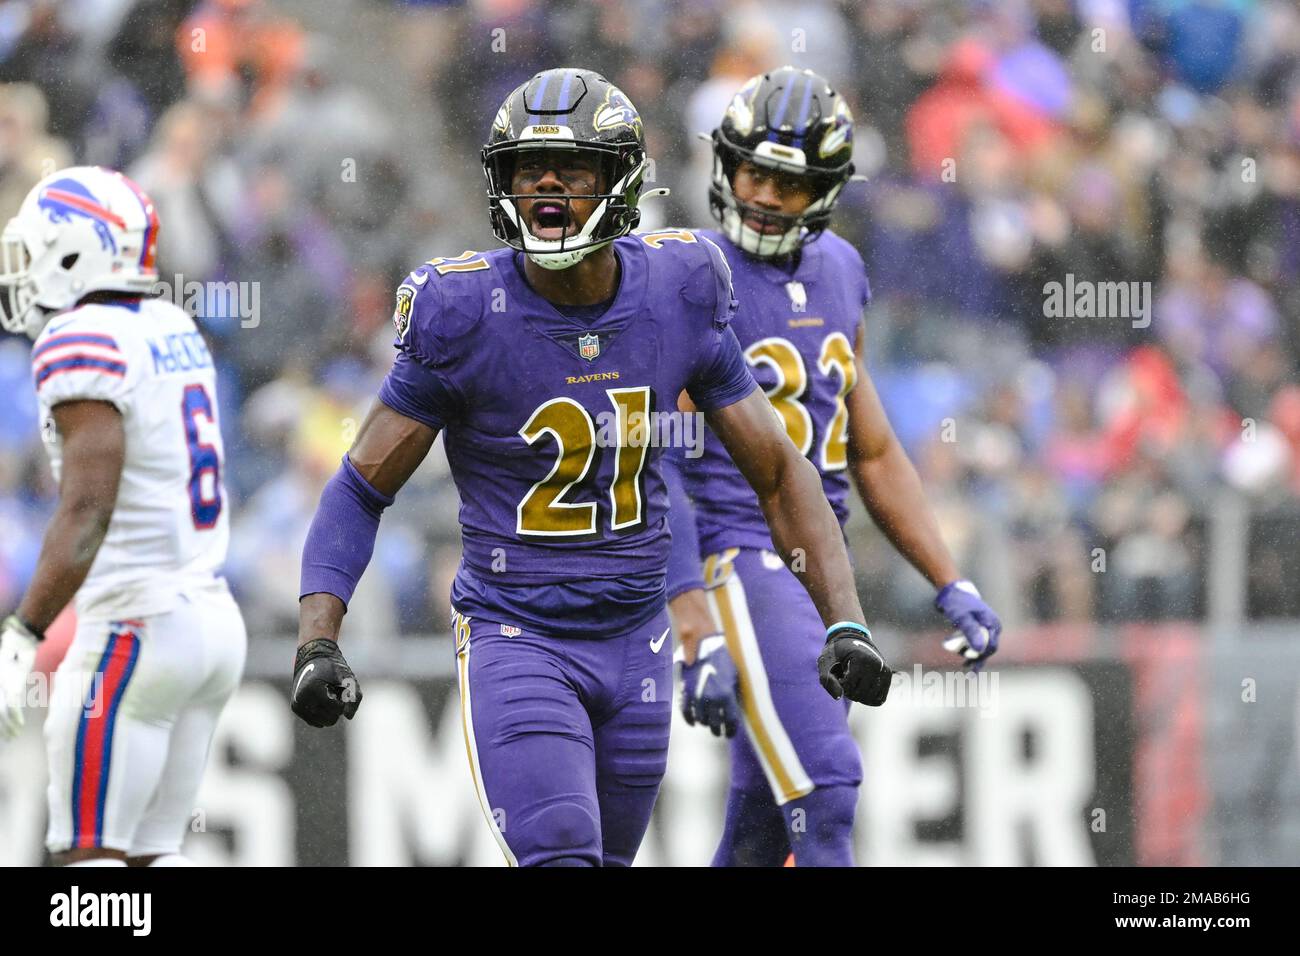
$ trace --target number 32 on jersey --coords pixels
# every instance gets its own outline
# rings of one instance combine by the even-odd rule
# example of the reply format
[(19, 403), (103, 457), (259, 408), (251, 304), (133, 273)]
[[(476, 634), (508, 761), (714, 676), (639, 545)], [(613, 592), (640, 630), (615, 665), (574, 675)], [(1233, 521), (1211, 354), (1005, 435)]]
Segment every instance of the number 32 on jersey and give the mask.
[[(789, 339), (770, 337), (754, 342), (744, 353), (751, 366), (766, 365), (776, 372), (776, 384), (766, 391), (766, 395), (784, 423), (789, 437), (803, 455), (807, 455), (812, 447), (814, 429), (810, 413), (802, 400), (807, 390), (809, 378), (802, 355)], [(827, 335), (820, 346), (817, 369), (823, 376), (838, 376), (839, 382), (834, 415), (822, 438), (818, 463), (823, 472), (839, 471), (847, 467), (848, 412), (844, 397), (857, 385), (857, 368), (852, 345), (844, 334), (838, 331)]]

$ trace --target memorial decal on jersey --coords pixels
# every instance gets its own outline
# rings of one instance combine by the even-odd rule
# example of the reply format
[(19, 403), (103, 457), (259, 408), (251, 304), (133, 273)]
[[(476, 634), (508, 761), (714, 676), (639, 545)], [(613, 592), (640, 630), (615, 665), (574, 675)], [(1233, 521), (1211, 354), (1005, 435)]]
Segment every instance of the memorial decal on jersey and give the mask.
[(585, 334), (578, 338), (579, 353), (581, 357), (589, 361), (595, 359), (600, 353), (600, 343), (599, 336), (595, 334)]
[(413, 300), (415, 291), (409, 287), (403, 286), (397, 290), (395, 308), (392, 320), (399, 339), (403, 339), (409, 326)]

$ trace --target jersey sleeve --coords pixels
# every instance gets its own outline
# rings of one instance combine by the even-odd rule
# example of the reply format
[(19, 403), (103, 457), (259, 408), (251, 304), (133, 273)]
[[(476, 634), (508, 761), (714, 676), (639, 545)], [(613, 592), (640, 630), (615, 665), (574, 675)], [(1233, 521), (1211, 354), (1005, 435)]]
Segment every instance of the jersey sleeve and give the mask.
[(50, 407), (65, 402), (87, 400), (107, 401), (124, 413), (129, 403), (130, 392), (139, 378), (141, 361), (119, 330), (107, 328), (88, 319), (74, 318), (60, 323), (39, 337), (31, 353), (32, 374), (38, 398)]
[(701, 244), (707, 252), (712, 280), (712, 326), (708, 331), (695, 372), (687, 386), (687, 391), (697, 408), (706, 412), (725, 407), (747, 397), (757, 386), (746, 362), (736, 336), (730, 325), (739, 304), (734, 295), (730, 268), (722, 251), (706, 236), (700, 235)]
[(707, 412), (722, 408), (744, 399), (758, 387), (745, 360), (734, 330), (727, 328), (713, 335), (714, 340), (697, 369), (696, 374), (687, 385), (687, 392), (698, 409)]
[(456, 421), (460, 416), (461, 405), (452, 389), (439, 372), (423, 364), (406, 352), (400, 350), (392, 367), (381, 385), (378, 397), (384, 404), (405, 416), (440, 431), (450, 422)]
[(397, 337), (394, 344), (399, 354), (380, 388), (379, 397), (384, 404), (404, 415), (439, 430), (460, 416), (462, 402), (452, 374), (456, 352), (444, 329), (446, 309), (438, 280), (425, 266), (411, 274), (397, 289), (393, 321)]
[(735, 297), (730, 266), (723, 252), (711, 239), (701, 234), (697, 234), (709, 257), (714, 281), (714, 304), (713, 323), (716, 330), (721, 331), (728, 327), (738, 308), (739, 304)]

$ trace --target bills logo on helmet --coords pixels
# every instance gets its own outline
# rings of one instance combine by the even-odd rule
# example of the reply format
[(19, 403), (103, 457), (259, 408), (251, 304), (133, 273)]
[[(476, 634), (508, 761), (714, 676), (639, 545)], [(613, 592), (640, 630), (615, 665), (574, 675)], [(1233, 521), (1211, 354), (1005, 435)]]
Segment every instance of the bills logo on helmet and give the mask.
[(832, 124), (827, 130), (818, 149), (819, 158), (827, 158), (845, 147), (853, 128), (853, 117), (847, 104), (842, 99), (837, 102)]
[(600, 353), (600, 343), (598, 335), (594, 334), (587, 334), (579, 337), (578, 342), (580, 356), (587, 360), (591, 360), (597, 357)]
[(104, 249), (116, 253), (117, 243), (107, 225), (112, 224), (125, 231), (127, 225), (122, 218), (103, 206), (95, 196), (79, 182), (71, 178), (63, 178), (51, 182), (42, 190), (37, 199), (37, 205), (52, 223), (71, 223), (74, 217), (82, 217), (91, 221)]
[(593, 126), (596, 131), (605, 131), (621, 126), (629, 126), (639, 138), (642, 134), (642, 122), (638, 112), (621, 90), (611, 85), (607, 91), (605, 99), (597, 109), (593, 119)]
[(395, 328), (399, 339), (404, 338), (406, 332), (409, 327), (414, 292), (411, 288), (403, 286), (398, 289), (396, 295), (396, 304), (392, 319)]

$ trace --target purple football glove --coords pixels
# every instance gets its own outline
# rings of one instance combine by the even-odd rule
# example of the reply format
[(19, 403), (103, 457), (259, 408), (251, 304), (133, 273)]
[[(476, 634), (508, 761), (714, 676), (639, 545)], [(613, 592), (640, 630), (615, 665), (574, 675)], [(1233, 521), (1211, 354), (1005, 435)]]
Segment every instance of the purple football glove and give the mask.
[(686, 721), (693, 726), (697, 722), (707, 725), (716, 736), (734, 737), (739, 725), (738, 676), (736, 668), (728, 653), (723, 635), (714, 635), (700, 640), (694, 664), (685, 664), (683, 657), (681, 670), (682, 688), (681, 708)]
[(984, 601), (975, 585), (967, 580), (958, 580), (947, 585), (940, 590), (935, 600), (935, 607), (957, 631), (944, 642), (944, 648), (962, 656), (967, 666), (977, 673), (991, 655), (996, 652), (1002, 625), (997, 615)]

